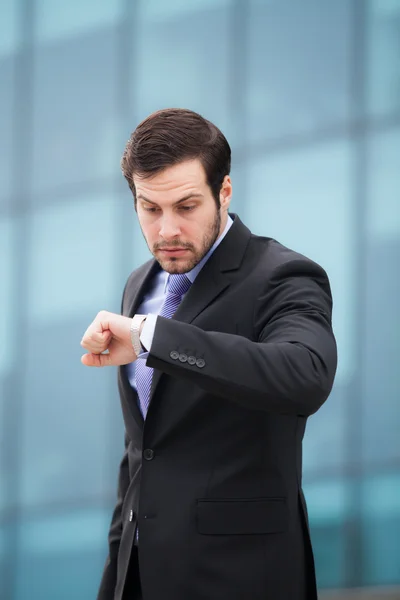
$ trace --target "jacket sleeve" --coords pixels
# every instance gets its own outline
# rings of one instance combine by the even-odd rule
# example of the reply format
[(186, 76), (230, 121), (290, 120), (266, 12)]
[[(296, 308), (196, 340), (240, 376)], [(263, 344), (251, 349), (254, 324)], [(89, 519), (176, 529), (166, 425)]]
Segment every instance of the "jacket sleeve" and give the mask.
[(98, 594), (97, 600), (113, 600), (114, 596), (117, 577), (117, 563), (119, 547), (122, 531), (122, 507), (129, 485), (128, 446), (129, 440), (125, 433), (125, 449), (119, 469), (117, 501), (114, 509), (108, 536), (109, 552), (106, 561)]
[[(243, 336), (203, 330), (193, 325), (169, 319), (158, 317), (151, 350), (146, 364), (176, 377), (187, 379), (214, 395), (222, 397), (248, 408), (285, 414), (295, 414), (307, 416), (317, 411), (329, 395), (333, 384), (337, 363), (336, 344), (331, 325), (332, 303), (329, 281), (324, 270), (312, 261), (298, 258), (277, 266), (262, 284), (254, 305), (253, 330), (252, 340)], [(181, 362), (177, 355), (190, 348), (194, 357), (204, 359), (195, 363), (191, 361)], [(238, 322), (240, 322), (240, 306), (238, 306)]]

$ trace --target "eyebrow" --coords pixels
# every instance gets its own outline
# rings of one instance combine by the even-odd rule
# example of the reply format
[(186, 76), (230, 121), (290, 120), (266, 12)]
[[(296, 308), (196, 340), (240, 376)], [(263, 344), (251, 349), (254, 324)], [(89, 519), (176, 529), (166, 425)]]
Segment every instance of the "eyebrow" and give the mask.
[[(178, 200), (178, 201), (174, 202), (174, 205), (177, 205), (186, 201), (192, 198), (194, 198), (199, 197), (197, 198), (203, 197), (203, 195), (199, 193), (191, 193), (187, 195)], [(138, 200), (144, 200), (144, 201), (154, 205), (158, 204), (154, 202), (147, 198), (142, 194), (139, 194), (137, 197)]]

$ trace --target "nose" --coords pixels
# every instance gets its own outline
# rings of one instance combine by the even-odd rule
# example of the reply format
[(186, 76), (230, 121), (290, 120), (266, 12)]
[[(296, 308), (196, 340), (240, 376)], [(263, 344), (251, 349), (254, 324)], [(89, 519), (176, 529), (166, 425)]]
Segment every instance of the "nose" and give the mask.
[(170, 240), (180, 235), (180, 229), (178, 224), (174, 218), (167, 216), (163, 216), (160, 229), (159, 234), (164, 240)]

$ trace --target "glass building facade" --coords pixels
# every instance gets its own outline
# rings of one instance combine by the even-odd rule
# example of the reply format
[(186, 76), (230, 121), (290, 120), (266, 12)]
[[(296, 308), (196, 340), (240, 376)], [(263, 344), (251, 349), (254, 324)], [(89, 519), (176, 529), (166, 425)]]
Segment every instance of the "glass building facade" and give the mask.
[(304, 446), (304, 487), (308, 503), (321, 597), (335, 589), (378, 588), (400, 587), (400, 0), (69, 0), (2, 0), (0, 11), (0, 596), (1, 600), (85, 600), (95, 598), (107, 550), (106, 537), (116, 494), (117, 470), (124, 442), (115, 370), (87, 370), (80, 364), (82, 334), (100, 309), (119, 312), (122, 289), (129, 273), (149, 256), (134, 214), (132, 198), (118, 167), (129, 132), (153, 110), (171, 106), (192, 108), (218, 124), (232, 145), (234, 198), (232, 208), (255, 233), (270, 236), (322, 263), (330, 276), (334, 299), (334, 325), (339, 351), (338, 374), (330, 399), (309, 421)]

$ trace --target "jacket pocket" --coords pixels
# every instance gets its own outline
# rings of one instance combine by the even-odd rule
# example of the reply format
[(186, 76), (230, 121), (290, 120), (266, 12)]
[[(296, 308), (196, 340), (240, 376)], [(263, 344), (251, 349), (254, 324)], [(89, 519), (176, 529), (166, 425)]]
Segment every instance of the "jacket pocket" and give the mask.
[(284, 532), (288, 526), (288, 510), (285, 497), (270, 497), (266, 498), (246, 499), (197, 499), (197, 531), (202, 534), (210, 535), (249, 534), (262, 534)]

